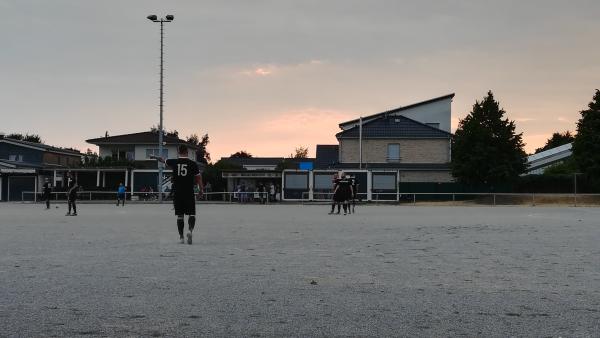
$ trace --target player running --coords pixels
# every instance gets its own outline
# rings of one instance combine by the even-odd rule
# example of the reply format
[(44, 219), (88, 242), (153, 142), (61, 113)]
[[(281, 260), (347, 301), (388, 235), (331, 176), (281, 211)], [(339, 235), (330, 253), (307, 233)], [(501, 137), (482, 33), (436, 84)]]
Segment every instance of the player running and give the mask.
[(184, 244), (184, 215), (188, 215), (188, 222), (189, 230), (187, 234), (187, 243), (192, 245), (192, 234), (195, 224), (195, 203), (194, 186), (198, 186), (201, 195), (203, 189), (201, 173), (196, 162), (188, 158), (188, 148), (184, 145), (178, 146), (178, 158), (165, 160), (163, 157), (153, 156), (157, 160), (168, 165), (173, 170), (173, 182), (174, 200), (175, 214), (177, 217), (177, 225), (181, 243)]
[(46, 210), (50, 209), (51, 188), (51, 184), (50, 184), (48, 179), (46, 177), (43, 187), (43, 199), (45, 200), (46, 206)]
[[(79, 186), (75, 180), (71, 172), (68, 172), (67, 177), (67, 184), (68, 190), (67, 189), (68, 206), (68, 211), (66, 215), (67, 216), (77, 216), (76, 204), (77, 192)], [(71, 215), (71, 210), (73, 210), (73, 212)]]

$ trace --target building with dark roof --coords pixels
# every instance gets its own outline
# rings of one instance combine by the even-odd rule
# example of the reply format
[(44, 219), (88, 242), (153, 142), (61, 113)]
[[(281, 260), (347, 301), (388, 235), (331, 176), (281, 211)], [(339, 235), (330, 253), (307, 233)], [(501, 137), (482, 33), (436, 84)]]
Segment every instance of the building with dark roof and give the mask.
[(325, 200), (330, 199), (333, 175), (338, 171), (342, 171), (353, 176), (358, 183), (359, 198), (367, 200), (399, 200), (402, 183), (438, 183), (449, 182), (453, 180), (450, 170), (451, 154), (451, 104), (454, 94), (450, 94), (421, 102), (356, 119), (339, 123), (341, 131), (336, 134), (338, 145), (317, 145), (316, 149), (315, 170), (309, 173), (289, 171), (284, 173), (284, 199), (296, 199)]
[[(23, 192), (32, 192), (44, 182), (44, 175), (54, 170), (61, 169), (65, 170), (76, 167), (81, 163), (82, 155), (80, 152), (69, 149), (65, 149), (44, 144), (24, 141), (5, 137), (0, 133), (0, 201), (15, 200), (21, 200), (24, 196)], [(33, 199), (33, 193), (26, 196)]]
[[(89, 143), (99, 147), (99, 156), (103, 158), (110, 157), (115, 160), (144, 161), (154, 163), (154, 168), (156, 162), (149, 157), (153, 155), (159, 155), (158, 147), (159, 137), (158, 132), (148, 131), (143, 132), (96, 138), (85, 140)], [(162, 156), (165, 158), (177, 158), (177, 149), (179, 145), (185, 145), (188, 149), (189, 157), (195, 159), (195, 153), (197, 146), (179, 138), (167, 135), (163, 136), (163, 152)]]

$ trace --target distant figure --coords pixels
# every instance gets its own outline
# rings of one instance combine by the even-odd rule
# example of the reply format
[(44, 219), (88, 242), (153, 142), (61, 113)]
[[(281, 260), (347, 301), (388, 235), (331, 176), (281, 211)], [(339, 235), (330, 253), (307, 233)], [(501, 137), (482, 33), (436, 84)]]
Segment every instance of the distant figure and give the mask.
[(337, 205), (337, 214), (340, 214), (340, 204), (343, 206), (344, 214), (345, 215), (350, 212), (350, 207), (349, 202), (353, 195), (350, 179), (342, 170), (338, 174), (337, 179), (335, 179), (334, 187), (333, 202), (330, 214), (333, 214), (335, 205)]
[(265, 190), (266, 190), (264, 185), (263, 183), (259, 183), (257, 190), (259, 193), (259, 199), (261, 204), (264, 204), (266, 201)]
[(211, 186), (210, 182), (207, 182), (204, 188), (204, 193), (205, 191), (204, 197), (205, 195), (205, 200), (210, 200), (212, 189), (212, 184)]
[(126, 196), (126, 187), (122, 184), (124, 183), (120, 183), (117, 192), (117, 205), (118, 207), (121, 201), (124, 208)]
[[(67, 183), (68, 191), (67, 189), (68, 207), (68, 211), (66, 215), (67, 216), (77, 216), (76, 204), (77, 192), (79, 186), (75, 180), (71, 172), (68, 172), (67, 177)], [(73, 212), (71, 215), (71, 210), (73, 210)]]
[(200, 193), (202, 192), (202, 179), (200, 171), (196, 162), (188, 158), (187, 146), (181, 145), (178, 148), (178, 158), (165, 160), (163, 157), (154, 157), (160, 161), (167, 164), (173, 171), (173, 181), (174, 201), (175, 213), (177, 217), (177, 225), (181, 243), (184, 244), (184, 217), (188, 214), (188, 222), (189, 230), (187, 234), (187, 243), (192, 245), (192, 234), (195, 224), (195, 218), (196, 204), (194, 192), (194, 187), (198, 185)]
[(330, 214), (334, 214), (334, 211), (337, 204), (337, 214), (340, 214), (341, 210), (341, 204), (339, 201), (338, 189), (339, 183), (339, 177), (338, 173), (335, 173), (332, 180), (333, 190), (332, 202)]
[(274, 202), (275, 200), (275, 187), (273, 183), (271, 181), (269, 188), (269, 197), (271, 202)]
[(47, 210), (50, 209), (51, 189), (52, 189), (51, 184), (50, 184), (48, 179), (46, 177), (43, 187), (43, 199), (45, 200), (46, 204), (46, 208)]
[(359, 184), (357, 182), (356, 177), (351, 177), (350, 179), (352, 191), (352, 197), (351, 201), (352, 201), (351, 209), (351, 213), (355, 213), (355, 207), (357, 198), (358, 190), (358, 186)]

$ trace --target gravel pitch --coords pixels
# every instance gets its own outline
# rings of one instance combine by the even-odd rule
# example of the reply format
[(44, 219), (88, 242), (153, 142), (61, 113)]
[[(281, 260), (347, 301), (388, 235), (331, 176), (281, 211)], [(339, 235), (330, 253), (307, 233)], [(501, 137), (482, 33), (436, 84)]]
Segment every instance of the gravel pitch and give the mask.
[(503, 337), (600, 337), (600, 208), (539, 207), (460, 207), (360, 206), (354, 215), (327, 215), (328, 206), (304, 205), (198, 205), (198, 216), (193, 245), (179, 244), (172, 205), (78, 205), (78, 217), (65, 217), (65, 204), (47, 211), (42, 205), (0, 203), (0, 336), (17, 337), (44, 336), (169, 336), (225, 336), (229, 337), (314, 336)]

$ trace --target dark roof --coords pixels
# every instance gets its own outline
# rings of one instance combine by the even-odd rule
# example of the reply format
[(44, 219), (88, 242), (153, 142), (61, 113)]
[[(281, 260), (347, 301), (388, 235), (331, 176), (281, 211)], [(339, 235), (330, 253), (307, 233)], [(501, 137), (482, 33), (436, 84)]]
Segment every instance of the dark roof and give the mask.
[(285, 159), (282, 157), (252, 157), (248, 158), (228, 157), (222, 157), (220, 161), (225, 161), (232, 164), (240, 166), (249, 165), (263, 165), (268, 166), (277, 165)]
[[(395, 113), (412, 108), (423, 105), (446, 99), (451, 99), (455, 96), (455, 92), (450, 94), (438, 97), (424, 101), (401, 107), (379, 113), (367, 116), (362, 118), (364, 120)], [(343, 122), (339, 124), (340, 128), (344, 125), (359, 122), (359, 119), (354, 119), (349, 121)]]
[(0, 142), (4, 141), (14, 143), (20, 144), (24, 146), (38, 148), (43, 151), (64, 153), (68, 155), (79, 156), (83, 155), (78, 151), (71, 150), (69, 149), (65, 149), (48, 145), (42, 143), (38, 143), (19, 140), (14, 139), (6, 137), (2, 137), (4, 138), (0, 138)]
[[(86, 140), (86, 142), (97, 145), (108, 144), (157, 144), (159, 139), (159, 132), (146, 131), (146, 132), (133, 133), (99, 138), (91, 139)], [(183, 144), (195, 149), (198, 147), (190, 143), (177, 137), (165, 135), (163, 137), (163, 141), (166, 144), (176, 145)]]
[[(402, 170), (425, 171), (445, 171), (450, 170), (450, 164), (446, 163), (362, 163), (362, 169), (387, 169)], [(359, 163), (338, 163), (331, 167), (331, 169), (359, 169)]]
[(276, 166), (285, 160), (289, 162), (294, 163), (298, 168), (300, 162), (315, 162), (314, 158), (293, 159), (281, 157), (260, 157), (242, 158), (222, 157), (220, 161), (225, 161), (231, 164), (237, 165), (241, 167), (245, 166)]
[[(442, 130), (411, 119), (404, 116), (399, 115), (397, 116), (381, 116), (363, 124), (362, 131), (362, 135), (363, 139), (376, 138), (450, 138), (451, 134)], [(336, 134), (337, 138), (359, 138), (359, 126), (355, 126), (351, 128)]]
[(338, 163), (339, 159), (339, 145), (316, 145), (316, 153), (315, 168), (328, 168)]

